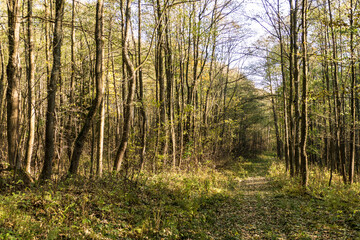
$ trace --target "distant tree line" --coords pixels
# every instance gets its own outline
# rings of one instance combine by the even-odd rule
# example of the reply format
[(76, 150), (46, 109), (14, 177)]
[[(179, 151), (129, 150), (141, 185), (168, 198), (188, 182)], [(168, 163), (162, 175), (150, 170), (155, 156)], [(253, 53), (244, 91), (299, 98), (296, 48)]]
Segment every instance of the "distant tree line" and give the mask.
[(308, 180), (308, 163), (321, 166), (330, 171), (329, 185), (335, 173), (341, 174), (344, 183), (352, 184), (360, 169), (359, 153), (360, 129), (358, 124), (360, 115), (359, 86), (360, 67), (359, 62), (359, 24), (360, 16), (358, 0), (302, 0), (274, 1), (262, 0), (265, 12), (257, 21), (261, 22), (271, 36), (273, 45), (265, 43), (268, 50), (264, 64), (267, 83), (276, 96), (273, 100), (273, 112), (276, 126), (277, 148), (278, 157), (285, 159), (286, 167), (291, 176), (301, 176), (303, 185), (306, 185)]
[(272, 147), (272, 127), (270, 123), (269, 101), (261, 95), (265, 93), (257, 89), (236, 66), (238, 46), (246, 34), (245, 28), (233, 17), (240, 14), (241, 4), (233, 0), (167, 1), (112, 1), (97, 0), (97, 2), (54, 0), (8, 0), (0, 5), (1, 24), (0, 33), (0, 158), (9, 168), (22, 172), (30, 179), (38, 179), (42, 182), (66, 176), (80, 175), (101, 177), (104, 172), (119, 172), (130, 174), (146, 170), (156, 172), (168, 169), (187, 169), (228, 154), (238, 155), (258, 152)]

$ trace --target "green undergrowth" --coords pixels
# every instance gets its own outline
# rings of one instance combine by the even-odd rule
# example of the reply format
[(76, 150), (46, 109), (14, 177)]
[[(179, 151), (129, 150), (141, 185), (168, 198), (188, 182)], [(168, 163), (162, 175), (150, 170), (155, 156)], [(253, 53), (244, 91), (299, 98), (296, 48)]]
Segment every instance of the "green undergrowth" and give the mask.
[(267, 153), (260, 155), (254, 156), (246, 158), (242, 157), (234, 158), (227, 161), (221, 166), (221, 170), (228, 175), (232, 176), (236, 178), (243, 178), (241, 179), (252, 177), (265, 177), (269, 176), (269, 171), (275, 158), (275, 154), (271, 153)]
[[(300, 179), (296, 178), (290, 178), (285, 172), (284, 164), (274, 161), (269, 171), (269, 176), (271, 179), (271, 184), (275, 187), (273, 204), (277, 206), (279, 210), (278, 214), (288, 216), (287, 221), (284, 227), (296, 232), (304, 234), (298, 238), (294, 233), (293, 238), (306, 239), (360, 239), (360, 186), (358, 182), (352, 185), (344, 185), (339, 175), (334, 174), (331, 186), (329, 186), (329, 181), (330, 173), (326, 170), (313, 166), (310, 168), (309, 181), (309, 186), (305, 189), (300, 185)], [(293, 230), (295, 226), (298, 230)]]
[(130, 179), (118, 176), (107, 175), (101, 179), (90, 179), (78, 178), (69, 180), (60, 184), (43, 187), (36, 185), (23, 189), (20, 183), (9, 185), (5, 179), (1, 180), (0, 207), (0, 239), (220, 239), (360, 239), (360, 194), (359, 185), (345, 186), (335, 174), (330, 188), (328, 185), (329, 174), (318, 168), (312, 168), (310, 176), (308, 189), (304, 190), (299, 183), (299, 179), (289, 177), (285, 172), (283, 164), (276, 161), (274, 154), (265, 154), (251, 158), (239, 158), (225, 161), (216, 168), (205, 166), (189, 172), (164, 172), (156, 175), (145, 173)]
[(226, 205), (236, 206), (241, 196), (241, 191), (236, 191), (236, 180), (227, 175), (208, 168), (203, 168), (192, 172), (182, 173), (170, 172), (153, 175), (144, 174), (133, 180), (108, 176), (98, 180), (87, 180), (81, 179), (73, 180), (54, 186), (43, 187), (33, 186), (21, 191), (11, 191), (0, 196), (0, 239), (203, 239), (220, 238), (228, 233), (221, 227), (217, 229), (213, 227), (219, 210)]

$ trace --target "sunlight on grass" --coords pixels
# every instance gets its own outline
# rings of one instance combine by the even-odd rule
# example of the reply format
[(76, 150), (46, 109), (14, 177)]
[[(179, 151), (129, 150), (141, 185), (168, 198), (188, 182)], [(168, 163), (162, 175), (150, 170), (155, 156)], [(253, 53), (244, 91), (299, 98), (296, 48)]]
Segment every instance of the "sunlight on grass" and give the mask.
[(217, 221), (216, 216), (219, 209), (225, 205), (240, 201), (241, 192), (238, 186), (238, 181), (227, 175), (210, 168), (205, 167), (187, 173), (167, 172), (154, 175), (143, 174), (131, 181), (127, 179), (118, 179), (108, 176), (101, 180), (75, 180), (45, 189), (40, 189), (35, 186), (22, 192), (9, 194), (3, 197), (0, 201), (0, 235), (0, 239), (36, 238), (55, 239), (61, 237), (83, 239), (117, 239), (122, 238), (137, 239), (142, 237), (173, 239), (183, 238), (202, 239), (210, 239), (214, 236), (223, 235), (221, 227), (214, 231), (213, 224)]
[[(310, 167), (309, 185), (306, 191), (300, 184), (300, 178), (290, 178), (285, 171), (284, 163), (274, 162), (270, 168), (269, 175), (272, 179), (272, 184), (278, 189), (275, 194), (278, 200), (278, 204), (282, 205), (284, 209), (293, 209), (295, 215), (299, 215), (300, 219), (302, 213), (307, 214), (306, 220), (317, 232), (321, 232), (323, 236), (329, 235), (334, 239), (341, 236), (341, 239), (348, 234), (350, 239), (354, 237), (358, 240), (360, 228), (360, 187), (358, 183), (349, 186), (343, 184), (341, 176), (337, 174), (333, 173), (333, 180), (330, 187), (329, 182), (330, 172), (317, 166)], [(308, 236), (306, 232), (301, 235), (296, 236), (296, 238), (307, 239), (314, 239)], [(302, 205), (304, 201), (307, 205)]]
[(360, 230), (359, 185), (345, 186), (341, 183), (338, 175), (334, 176), (333, 186), (328, 187), (328, 173), (318, 168), (311, 168), (310, 186), (306, 193), (301, 186), (298, 178), (290, 178), (285, 172), (284, 165), (273, 160), (273, 155), (266, 154), (252, 159), (238, 158), (218, 169), (203, 167), (186, 172), (165, 172), (157, 174), (144, 173), (131, 179), (108, 175), (101, 179), (90, 180), (78, 178), (57, 185), (46, 187), (33, 186), (21, 191), (10, 190), (0, 198), (0, 239), (213, 239), (356, 239)]

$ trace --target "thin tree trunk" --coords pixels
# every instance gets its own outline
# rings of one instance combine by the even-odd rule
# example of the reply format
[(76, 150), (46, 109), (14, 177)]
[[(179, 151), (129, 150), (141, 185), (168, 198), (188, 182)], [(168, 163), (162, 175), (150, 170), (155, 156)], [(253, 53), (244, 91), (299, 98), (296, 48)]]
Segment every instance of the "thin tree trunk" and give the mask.
[(166, 68), (166, 72), (167, 88), (166, 87), (167, 95), (167, 108), (168, 122), (169, 122), (168, 126), (169, 130), (167, 131), (171, 133), (172, 153), (172, 165), (171, 163), (172, 168), (175, 168), (176, 164), (176, 138), (174, 125), (173, 106), (173, 70), (172, 55), (170, 37), (170, 31), (169, 27), (170, 23), (168, 17), (168, 13), (166, 13), (165, 18), (166, 25), (165, 30), (165, 47), (166, 65), (165, 63)]
[[(289, 94), (288, 115), (290, 128), (289, 131), (289, 154), (290, 172), (290, 176), (294, 176), (295, 175), (295, 171), (294, 146), (294, 129), (293, 108), (293, 104), (294, 100), (293, 96), (294, 88), (294, 74), (293, 70), (294, 66), (293, 58), (294, 52), (293, 47), (294, 49), (293, 43), (294, 39), (293, 38), (293, 34), (290, 34), (290, 44), (289, 65), (289, 77), (290, 81), (289, 88)], [(294, 26), (294, 19), (293, 21), (294, 16), (293, 12), (294, 12), (293, 0), (289, 0), (290, 4), (290, 32), (295, 31), (296, 28)]]
[(350, 150), (349, 176), (349, 184), (352, 184), (354, 179), (354, 169), (355, 159), (356, 139), (356, 127), (355, 96), (355, 68), (354, 57), (355, 59), (354, 52), (354, 42), (353, 44), (354, 39), (353, 22), (354, 24), (353, 13), (353, 0), (350, 0), (350, 40), (351, 62), (351, 74), (350, 72), (351, 78), (351, 114), (352, 120)]
[[(5, 93), (4, 95), (6, 83), (5, 82), (5, 64), (3, 51), (2, 42), (0, 42), (0, 56), (1, 66), (0, 85), (0, 127), (3, 123), (3, 115), (5, 111), (6, 110), (2, 108), (5, 101), (4, 96), (5, 98)], [(2, 141), (4, 136), (4, 134), (2, 131), (0, 134), (0, 141)], [(5, 104), (4, 107), (5, 108)]]
[(67, 150), (68, 158), (71, 159), (71, 152), (73, 140), (73, 135), (75, 131), (73, 120), (73, 112), (74, 108), (75, 100), (74, 102), (75, 84), (75, 73), (76, 69), (75, 60), (75, 0), (72, 0), (72, 8), (71, 29), (71, 69), (70, 88), (69, 97), (70, 113), (68, 117), (67, 130), (66, 128), (67, 136)]
[[(142, 73), (142, 69), (143, 68), (139, 67), (138, 74), (139, 88), (140, 94), (139, 99), (141, 103), (141, 110), (140, 108), (142, 119), (142, 124), (141, 122), (142, 128), (141, 145), (142, 145), (141, 149), (140, 160), (140, 171), (142, 171), (144, 167), (145, 161), (146, 148), (147, 130), (147, 118), (145, 109), (144, 96), (143, 82)], [(142, 31), (141, 24), (142, 23), (141, 16), (141, 0), (138, 0), (138, 66), (140, 66), (142, 61), (141, 60), (141, 32)]]
[(303, 63), (302, 70), (303, 70), (302, 77), (302, 104), (301, 127), (301, 140), (300, 144), (301, 152), (301, 177), (303, 186), (307, 186), (308, 182), (308, 162), (306, 150), (308, 126), (307, 119), (308, 119), (307, 106), (307, 88), (308, 67), (307, 44), (307, 13), (308, 7), (307, 0), (303, 0), (302, 3), (302, 59)]
[(341, 103), (338, 84), (338, 74), (337, 53), (337, 49), (336, 38), (334, 29), (333, 24), (333, 18), (331, 8), (331, 2), (332, 1), (328, 0), (329, 13), (330, 21), (330, 27), (332, 38), (332, 46), (333, 50), (332, 54), (333, 76), (334, 89), (335, 101), (335, 107), (334, 105), (335, 110), (336, 132), (336, 152), (335, 156), (337, 160), (337, 164), (340, 164), (341, 173), (343, 177), (344, 182), (346, 183), (346, 179), (344, 165), (343, 160), (344, 162), (341, 144), (341, 131), (342, 123), (340, 114), (341, 112)]
[(95, 134), (95, 127), (93, 123), (92, 125), (92, 129), (91, 133), (92, 131), (91, 138), (91, 145), (90, 162), (90, 178), (93, 178), (94, 174), (94, 168), (95, 148), (96, 137)]
[[(102, 177), (103, 171), (103, 160), (104, 142), (104, 138), (105, 118), (105, 112), (104, 99), (102, 99), (99, 110), (100, 120), (98, 123), (98, 136), (97, 157), (97, 164), (96, 173), (98, 177)], [(104, 88), (102, 91), (104, 92)]]
[(114, 55), (112, 49), (112, 19), (110, 19), (109, 26), (109, 51), (111, 55), (111, 67), (113, 82), (113, 86), (115, 99), (116, 111), (116, 133), (114, 137), (115, 143), (117, 143), (119, 139), (120, 133), (121, 112), (120, 107), (121, 107), (119, 102), (118, 89), (116, 82), (115, 66)]
[(27, 31), (28, 59), (27, 79), (28, 83), (28, 126), (29, 124), (28, 134), (25, 163), (26, 171), (31, 175), (31, 163), (35, 133), (35, 102), (34, 85), (35, 71), (34, 50), (33, 52), (34, 46), (33, 40), (32, 17), (32, 0), (28, 0), (28, 14)]
[[(50, 74), (51, 76), (50, 67), (50, 52), (49, 54), (50, 46), (50, 33), (49, 16), (50, 15), (49, 10), (51, 11), (49, 4), (50, 1), (51, 3), (51, 0), (44, 0), (45, 14), (45, 20), (46, 18), (44, 25), (45, 23), (45, 52), (46, 70), (46, 82), (49, 83), (50, 81)], [(41, 83), (40, 81), (40, 85), (43, 85)], [(40, 87), (40, 89), (42, 89), (41, 86)], [(39, 93), (40, 95), (40, 90)]]
[[(326, 116), (327, 112), (326, 102), (328, 97), (324, 94), (322, 101), (323, 105), (323, 115), (324, 115), (323, 119), (323, 123), (324, 127), (323, 126), (324, 131), (323, 138), (324, 145), (323, 152), (321, 156), (321, 164), (323, 167), (327, 167), (329, 162), (329, 143), (331, 142), (329, 138), (328, 127), (329, 124), (330, 126), (330, 121), (328, 121)], [(327, 77), (328, 79), (327, 64), (325, 59), (322, 64), (322, 69), (323, 81), (322, 81), (324, 88), (324, 90), (327, 89)], [(324, 26), (324, 29), (320, 29), (324, 32), (323, 44), (324, 46), (321, 52), (325, 57), (326, 55), (327, 49), (326, 45), (327, 43), (326, 38), (327, 40), (326, 33), (326, 29)]]
[(103, 14), (104, 10), (103, 7), (104, 3), (103, 0), (98, 0), (96, 8), (96, 24), (95, 29), (96, 51), (95, 76), (96, 82), (96, 95), (91, 106), (82, 128), (75, 141), (74, 147), (72, 153), (71, 161), (69, 171), (69, 175), (77, 175), (80, 159), (80, 157), (85, 143), (86, 137), (92, 125), (93, 119), (101, 104), (103, 100), (103, 57), (104, 53), (103, 48)]
[(277, 155), (278, 159), (281, 159), (282, 157), (282, 151), (281, 153), (282, 146), (282, 142), (280, 136), (278, 124), (278, 119), (277, 114), (273, 92), (272, 81), (270, 73), (269, 74), (269, 80), (270, 88), (271, 100), (273, 115), (275, 130), (276, 141), (277, 151)]
[(300, 121), (299, 98), (299, 83), (300, 79), (298, 58), (298, 45), (297, 41), (298, 37), (297, 26), (298, 17), (297, 16), (299, 5), (299, 0), (295, 0), (295, 4), (293, 14), (292, 32), (293, 50), (293, 66), (294, 88), (294, 98), (293, 102), (294, 106), (294, 134), (293, 138), (294, 146), (294, 153), (295, 173), (297, 176), (300, 172)]
[(124, 33), (122, 41), (123, 46), (122, 51), (129, 78), (129, 89), (126, 102), (125, 109), (124, 119), (123, 132), (120, 144), (118, 148), (117, 153), (115, 158), (113, 170), (118, 173), (122, 165), (127, 147), (130, 130), (132, 116), (133, 110), (133, 103), (135, 92), (136, 82), (135, 80), (136, 76), (136, 72), (134, 67), (129, 56), (128, 49), (128, 34), (130, 23), (130, 8), (131, 0), (126, 0), (125, 15)]
[(2, 109), (3, 101), (5, 86), (6, 86), (5, 79), (5, 63), (3, 51), (2, 42), (0, 42), (0, 55), (1, 67), (0, 84), (0, 106), (1, 110), (0, 115), (0, 122), (2, 119), (2, 113), (3, 113)]
[(278, 19), (279, 17), (278, 26), (279, 37), (280, 51), (280, 56), (281, 72), (283, 89), (282, 95), (283, 99), (284, 117), (284, 147), (284, 155), (286, 167), (286, 171), (288, 171), (290, 166), (289, 147), (289, 130), (288, 117), (288, 113), (287, 108), (288, 110), (287, 98), (286, 77), (285, 69), (284, 50), (283, 42), (281, 25), (280, 16), (280, 4), (278, 0), (278, 14)]

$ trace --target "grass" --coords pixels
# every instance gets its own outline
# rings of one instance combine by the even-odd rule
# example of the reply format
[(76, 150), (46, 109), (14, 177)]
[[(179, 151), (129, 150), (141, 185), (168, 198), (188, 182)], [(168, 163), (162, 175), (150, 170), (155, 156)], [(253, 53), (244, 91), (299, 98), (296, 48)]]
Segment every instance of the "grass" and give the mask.
[(135, 181), (120, 179), (109, 176), (99, 180), (75, 180), (56, 186), (41, 188), (34, 186), (21, 191), (10, 191), (0, 197), (0, 239), (115, 239), (209, 239), (224, 236), (224, 226), (214, 227), (220, 209), (227, 205), (236, 205), (240, 195), (239, 189), (234, 188), (233, 180), (226, 175), (205, 167), (195, 172), (181, 173), (164, 173), (152, 176), (142, 175)]
[(285, 174), (285, 170), (283, 165), (279, 163), (273, 163), (269, 173), (272, 179), (271, 183), (277, 189), (273, 194), (275, 199), (274, 204), (279, 208), (279, 214), (288, 216), (285, 226), (289, 229), (294, 229), (294, 225), (299, 230), (295, 231), (304, 235), (297, 237), (296, 233), (293, 238), (306, 239), (313, 239), (317, 238), (324, 239), (360, 239), (360, 187), (358, 183), (351, 186), (345, 186), (340, 180), (340, 176), (336, 175), (332, 185), (328, 186), (329, 173), (317, 167), (311, 167), (309, 185), (306, 191), (300, 186), (298, 179), (291, 179)]
[(290, 179), (284, 172), (283, 165), (273, 160), (275, 156), (267, 154), (249, 159), (241, 158), (227, 162), (219, 169), (204, 167), (188, 172), (166, 172), (155, 175), (144, 174), (133, 180), (118, 178), (109, 175), (97, 180), (75, 179), (58, 185), (43, 187), (34, 186), (20, 190), (11, 185), (0, 196), (0, 239), (230, 239), (359, 239), (360, 221), (359, 186), (345, 187), (335, 180), (333, 187), (326, 187), (326, 176), (320, 177), (321, 172), (318, 168), (313, 170), (308, 192), (304, 192), (295, 179)]

